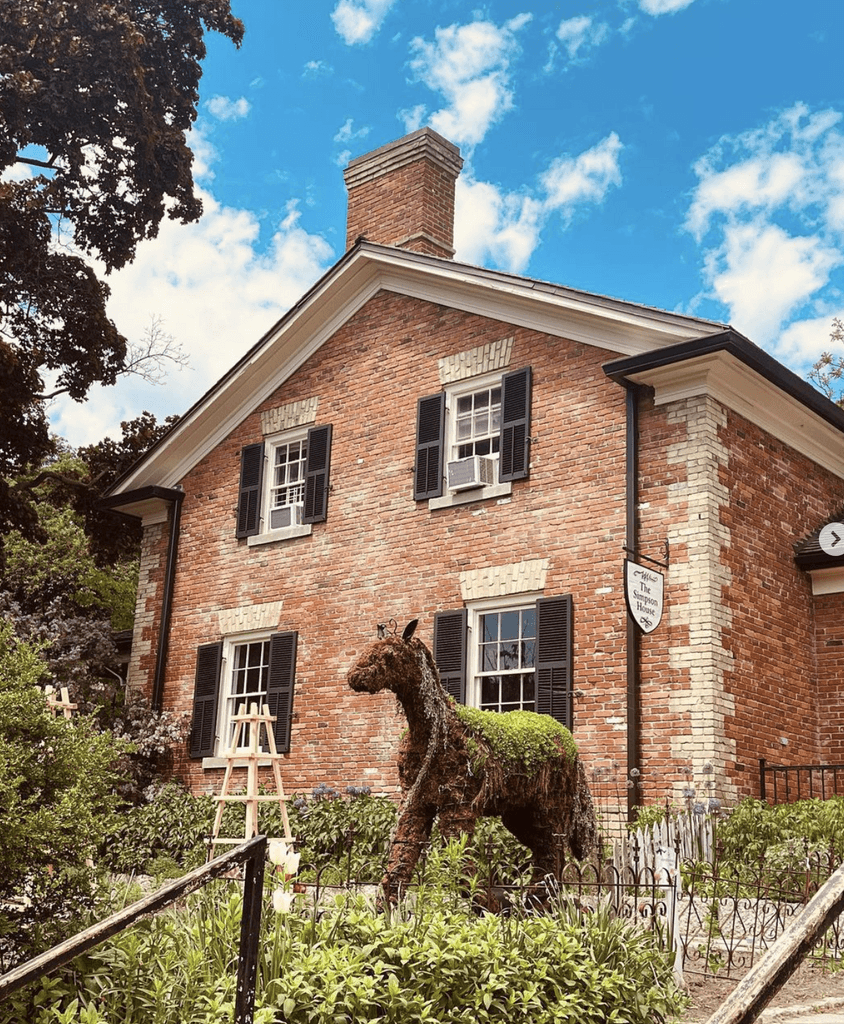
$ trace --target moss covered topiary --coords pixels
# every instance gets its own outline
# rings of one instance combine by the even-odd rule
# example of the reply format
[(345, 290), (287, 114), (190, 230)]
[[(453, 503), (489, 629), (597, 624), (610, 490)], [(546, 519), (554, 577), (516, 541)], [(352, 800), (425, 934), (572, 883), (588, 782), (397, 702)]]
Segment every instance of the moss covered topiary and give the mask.
[(522, 766), (531, 774), (535, 774), (544, 763), (562, 756), (573, 759), (577, 756), (577, 748), (569, 730), (550, 716), (526, 711), (494, 712), (461, 705), (454, 705), (455, 713), (466, 728), (484, 740), (496, 757), (503, 761)]

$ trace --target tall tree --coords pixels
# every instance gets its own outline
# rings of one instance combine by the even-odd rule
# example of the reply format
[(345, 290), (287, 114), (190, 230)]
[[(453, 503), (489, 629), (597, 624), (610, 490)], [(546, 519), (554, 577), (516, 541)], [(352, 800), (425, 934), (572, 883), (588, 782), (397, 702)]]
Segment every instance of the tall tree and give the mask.
[(201, 216), (201, 203), (193, 191), (192, 156), (185, 137), (196, 118), (205, 32), (213, 29), (240, 45), (244, 25), (230, 13), (230, 0), (0, 0), (0, 263), (0, 532), (31, 525), (26, 506), (7, 481), (28, 465), (38, 464), (51, 449), (44, 403), (62, 392), (82, 401), (94, 382), (109, 384), (136, 362), (125, 339), (106, 314), (107, 287), (88, 260), (99, 259), (109, 272), (130, 262), (141, 239), (154, 237), (164, 216), (187, 223)]

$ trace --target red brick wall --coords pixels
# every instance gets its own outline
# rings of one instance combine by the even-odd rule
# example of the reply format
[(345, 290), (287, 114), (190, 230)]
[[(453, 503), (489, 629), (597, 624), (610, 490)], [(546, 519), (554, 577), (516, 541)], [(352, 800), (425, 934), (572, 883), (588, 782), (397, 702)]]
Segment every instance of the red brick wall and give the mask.
[[(419, 635), (430, 644), (434, 612), (461, 607), (460, 571), (542, 558), (549, 559), (545, 595), (574, 594), (575, 687), (583, 694), (575, 704), (576, 734), (590, 765), (624, 759), (625, 732), (606, 720), (624, 716), (625, 620), (621, 567), (625, 517), (625, 395), (600, 370), (609, 353), (389, 293), (379, 293), (263, 406), (267, 408), (319, 395), (317, 423), (334, 425), (328, 523), (315, 525), (310, 537), (250, 548), (233, 536), (241, 445), (261, 440), (259, 409), (184, 479), (185, 498), (165, 697), (167, 707), (184, 708), (191, 703), (196, 645), (217, 640), (216, 609), (283, 599), (280, 628), (298, 630), (299, 644), (291, 749), (283, 768), (286, 787), (291, 791), (323, 782), (333, 785), (368, 784), (379, 790), (395, 788), (394, 751), (402, 726), (392, 695), (355, 695), (346, 687), (345, 674), (357, 655), (374, 639), (375, 624), (393, 616), (400, 624), (419, 616)], [(412, 498), (417, 398), (440, 390), (437, 359), (513, 335), (511, 370), (531, 364), (534, 376), (531, 432), (535, 439), (530, 480), (514, 483), (512, 497), (432, 511)], [(176, 767), (201, 788), (220, 775), (182, 757)]]
[(844, 594), (819, 595), (815, 599), (815, 621), (818, 676), (818, 708), (821, 756), (826, 763), (844, 764)]
[[(311, 536), (252, 547), (234, 537), (241, 445), (262, 440), (259, 408), (182, 481), (186, 494), (164, 700), (167, 708), (190, 708), (197, 645), (220, 639), (217, 610), (282, 600), (279, 628), (297, 630), (299, 639), (291, 748), (282, 768), (288, 792), (323, 783), (336, 786), (369, 784), (376, 791), (396, 791), (395, 749), (403, 725), (391, 695), (354, 695), (345, 684), (346, 671), (374, 636), (378, 621), (421, 619), (418, 634), (430, 645), (434, 613), (463, 606), (460, 572), (547, 558), (546, 596), (573, 594), (575, 734), (590, 770), (604, 773), (594, 786), (607, 802), (626, 800), (626, 619), (622, 572), (625, 539), (625, 394), (600, 369), (611, 353), (384, 291), (371, 300), (262, 406), (264, 410), (319, 396), (316, 423), (334, 425), (328, 522), (315, 525)], [(641, 406), (639, 548), (657, 559), (671, 537), (664, 623), (641, 641), (642, 750), (638, 802), (674, 797), (691, 781), (704, 796), (701, 761), (687, 754), (707, 750), (711, 733), (721, 778), (736, 779), (735, 793), (755, 792), (757, 757), (787, 762), (844, 754), (840, 738), (823, 737), (843, 715), (840, 691), (844, 637), (834, 598), (812, 600), (808, 578), (793, 564), (793, 546), (844, 500), (844, 484), (709, 398), (671, 407)], [(412, 498), (417, 398), (441, 390), (437, 360), (512, 336), (510, 368), (533, 367), (531, 475), (513, 485), (512, 497), (432, 510)], [(714, 718), (698, 699), (698, 653), (710, 660), (723, 699)], [(692, 509), (690, 466), (703, 461), (716, 495), (700, 514)], [(181, 750), (175, 767), (199, 789), (219, 786), (221, 772), (189, 759)], [(704, 610), (692, 592), (702, 539), (714, 571)], [(694, 631), (708, 615), (702, 641)], [(708, 424), (700, 440), (696, 415)]]
[[(736, 760), (746, 767), (744, 791), (756, 796), (758, 758), (781, 764), (818, 763), (830, 756), (830, 737), (823, 718), (831, 710), (830, 671), (843, 681), (841, 653), (837, 647), (825, 649), (816, 645), (814, 611), (825, 603), (812, 598), (810, 577), (794, 563), (794, 546), (822, 523), (844, 499), (844, 483), (732, 412), (723, 436), (729, 451), (729, 464), (721, 472), (732, 498), (721, 516), (731, 535), (731, 546), (723, 552), (732, 577), (724, 597), (732, 609), (732, 625), (725, 633), (725, 643), (735, 659), (727, 682), (735, 701), (735, 715), (728, 728), (736, 744)], [(844, 635), (839, 621), (823, 623), (823, 611), (818, 620), (819, 642), (823, 644), (827, 628), (840, 639)], [(841, 608), (840, 597), (827, 603)]]

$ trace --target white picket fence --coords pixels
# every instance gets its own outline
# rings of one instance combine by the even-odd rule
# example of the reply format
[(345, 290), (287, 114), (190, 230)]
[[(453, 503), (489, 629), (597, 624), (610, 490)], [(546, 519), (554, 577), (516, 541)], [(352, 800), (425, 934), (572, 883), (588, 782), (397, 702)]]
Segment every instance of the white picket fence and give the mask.
[(714, 858), (714, 826), (712, 816), (687, 812), (680, 815), (667, 817), (661, 822), (633, 831), (613, 843), (613, 865), (619, 872), (649, 870), (655, 872), (666, 870), (675, 871), (681, 861), (696, 860), (712, 863)]

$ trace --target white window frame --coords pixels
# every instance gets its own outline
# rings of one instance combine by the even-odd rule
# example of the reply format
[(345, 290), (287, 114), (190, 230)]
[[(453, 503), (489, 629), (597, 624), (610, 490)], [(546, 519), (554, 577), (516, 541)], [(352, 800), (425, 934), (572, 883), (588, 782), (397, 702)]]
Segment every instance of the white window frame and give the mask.
[[(312, 531), (312, 524), (299, 523), (276, 529), (270, 528), (271, 495), (274, 485), (275, 452), (282, 445), (307, 441), (308, 428), (284, 431), (264, 438), (264, 468), (261, 501), (261, 529), (259, 533), (247, 538), (247, 547), (311, 535)], [(305, 479), (303, 474), (302, 482), (303, 488), (303, 508)]]
[[(238, 708), (231, 699), (232, 679), (235, 662), (235, 648), (241, 645), (260, 642), (270, 642), (273, 634), (273, 630), (262, 630), (250, 632), (237, 633), (223, 638), (223, 646), (221, 662), (218, 698), (215, 755), (203, 758), (202, 768), (215, 768), (228, 765), (227, 756), (233, 724), (231, 718)], [(271, 764), (265, 744), (261, 752), (267, 753), (267, 762), (259, 761), (259, 764)], [(234, 766), (243, 766), (248, 762), (237, 760)]]
[[(495, 597), (467, 604), (467, 625), (468, 629), (466, 673), (466, 705), (481, 708), (481, 677), (480, 653), (481, 647), (481, 619), (484, 614), (493, 613), (503, 613), (513, 611), (536, 610), (537, 599), (541, 597), (543, 593), (517, 594), (511, 597)], [(534, 653), (534, 672), (536, 655)]]
[(484, 457), (492, 459), (495, 465), (495, 483), (465, 490), (455, 491), (448, 488), (448, 463), (457, 459), (456, 451), (459, 443), (457, 436), (457, 407), (459, 398), (474, 394), (480, 391), (502, 386), (503, 372), (498, 371), (464, 379), (445, 388), (445, 424), (443, 446), (443, 470), (444, 480), (442, 497), (428, 499), (429, 510), (494, 498), (508, 499), (512, 492), (512, 482), (508, 481), (503, 483), (497, 482), (500, 453), (495, 453)]

